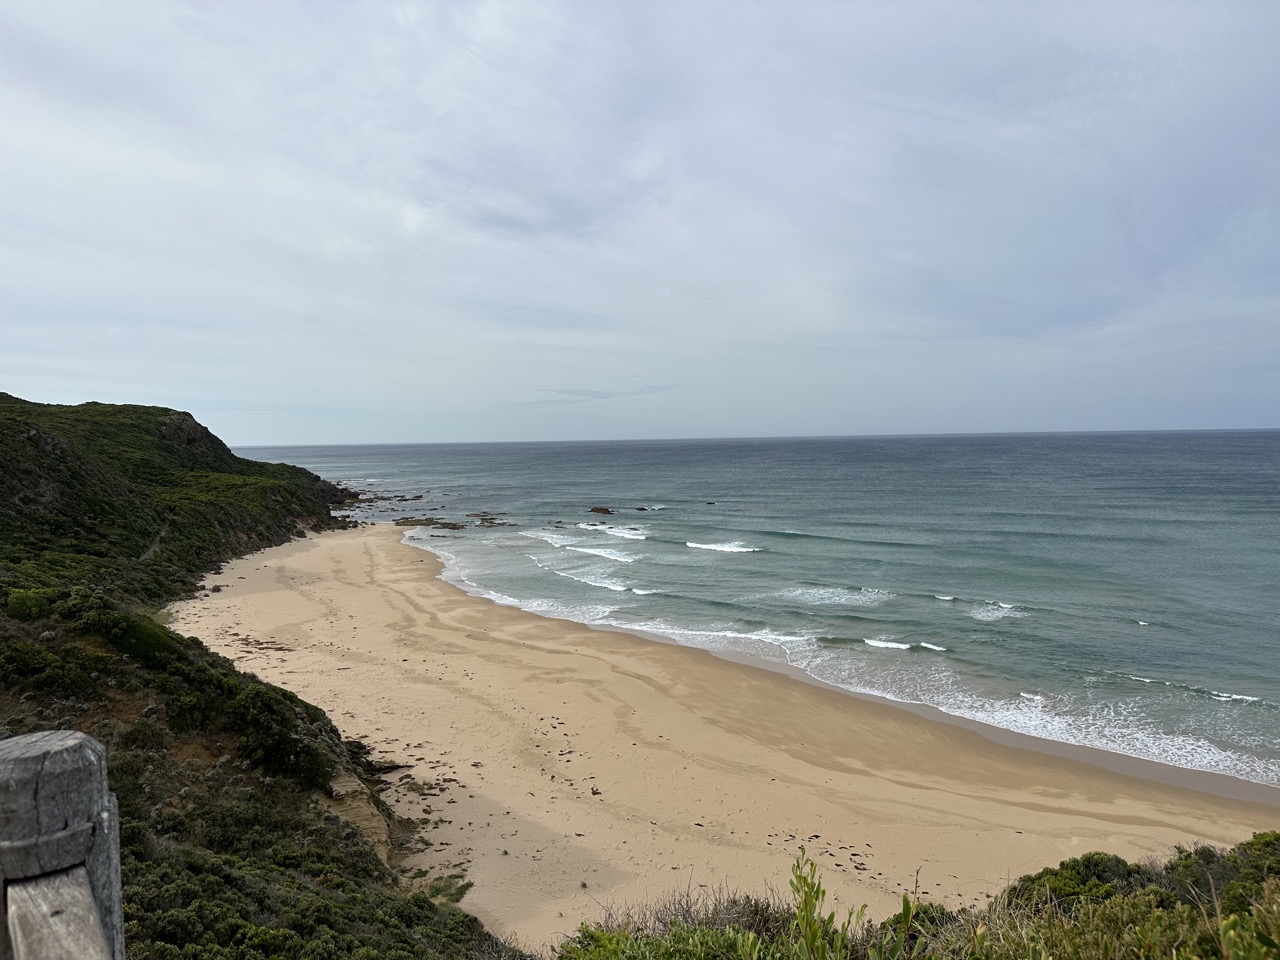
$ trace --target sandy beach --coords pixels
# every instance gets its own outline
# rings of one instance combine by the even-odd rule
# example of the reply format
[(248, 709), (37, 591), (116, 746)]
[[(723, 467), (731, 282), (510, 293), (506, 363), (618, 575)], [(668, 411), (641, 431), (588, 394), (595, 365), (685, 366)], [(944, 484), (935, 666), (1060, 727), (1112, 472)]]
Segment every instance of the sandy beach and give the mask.
[(440, 563), (430, 554), (399, 542), (404, 530), (382, 525), (310, 537), (235, 561), (205, 582), (222, 589), (174, 606), (171, 626), (327, 710), (346, 736), (365, 739), (388, 759), (404, 762), (426, 790), (401, 788), (386, 795), (402, 813), (436, 825), (425, 834), (433, 844), (406, 864), (438, 874), (462, 865), (475, 885), (461, 903), (497, 932), (536, 947), (554, 941), (611, 903), (635, 902), (698, 885), (785, 890), (792, 859), (804, 845), (842, 908), (868, 903), (873, 916), (889, 913), (907, 891), (954, 906), (979, 903), (1021, 874), (1097, 848), (1135, 860), (1199, 841), (1228, 845), (1280, 824), (1280, 798), (1232, 799), (1047, 752), (696, 650), (540, 617), (470, 596), (438, 578)]

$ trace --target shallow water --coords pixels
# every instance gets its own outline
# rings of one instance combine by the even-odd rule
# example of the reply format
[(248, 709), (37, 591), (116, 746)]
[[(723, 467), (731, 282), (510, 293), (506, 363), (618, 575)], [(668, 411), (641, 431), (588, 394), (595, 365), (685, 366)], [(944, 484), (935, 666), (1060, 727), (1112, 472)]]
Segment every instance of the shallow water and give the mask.
[[(945, 712), (1028, 734), (1280, 786), (1280, 431), (1127, 434), (247, 448), (242, 455), (300, 464), (328, 478), (375, 494), (424, 498), (375, 502), (357, 511), (365, 519), (500, 512), (506, 526), (457, 532), (408, 528), (408, 540), (441, 556), (449, 578), (473, 592), (541, 614), (663, 635), (684, 644), (793, 664), (818, 679), (855, 691), (938, 707)], [(613, 515), (590, 514), (591, 506), (610, 506)]]

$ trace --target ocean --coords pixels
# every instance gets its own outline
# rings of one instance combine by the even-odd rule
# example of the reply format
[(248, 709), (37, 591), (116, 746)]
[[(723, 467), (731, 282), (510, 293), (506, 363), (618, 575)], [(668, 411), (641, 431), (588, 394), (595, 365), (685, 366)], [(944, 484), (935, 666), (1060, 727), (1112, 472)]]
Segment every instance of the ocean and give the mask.
[[(948, 714), (1028, 735), (1280, 787), (1280, 430), (1085, 434), (239, 448), (244, 457), (297, 464), (377, 498), (352, 511), (359, 520), (433, 516), (470, 525), (464, 531), (406, 526), (406, 541), (442, 558), (447, 579), (476, 595), (542, 615), (658, 636), (686, 645), (790, 666), (847, 691), (936, 708)], [(478, 525), (478, 512), (498, 515), (492, 525)]]

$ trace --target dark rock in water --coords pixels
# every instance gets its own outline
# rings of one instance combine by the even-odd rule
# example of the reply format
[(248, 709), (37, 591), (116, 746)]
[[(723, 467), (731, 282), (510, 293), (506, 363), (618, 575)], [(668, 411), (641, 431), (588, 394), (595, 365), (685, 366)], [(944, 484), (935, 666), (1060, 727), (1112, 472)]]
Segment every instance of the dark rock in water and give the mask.
[(452, 530), (465, 530), (466, 524), (459, 522), (447, 521), (440, 517), (427, 517), (415, 518), (409, 517), (396, 519), (393, 525), (400, 526), (421, 526)]
[(588, 511), (592, 513), (608, 515), (612, 515), (616, 512), (610, 508), (602, 506), (593, 506)]

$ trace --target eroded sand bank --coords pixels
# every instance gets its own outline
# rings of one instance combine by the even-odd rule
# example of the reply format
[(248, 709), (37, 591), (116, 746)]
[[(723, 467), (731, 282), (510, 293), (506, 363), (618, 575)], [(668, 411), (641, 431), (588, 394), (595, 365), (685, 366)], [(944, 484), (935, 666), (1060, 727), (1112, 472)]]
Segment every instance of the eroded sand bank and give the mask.
[(1222, 798), (994, 741), (980, 733), (698, 651), (532, 615), (472, 597), (440, 580), (436, 558), (400, 542), (402, 529), (374, 526), (309, 538), (243, 558), (208, 580), (223, 589), (174, 606), (173, 627), (327, 710), (347, 736), (364, 738), (390, 758), (409, 763), (430, 794), (396, 791), (401, 811), (417, 818), (445, 821), (428, 833), (434, 845), (409, 864), (439, 871), (463, 863), (474, 886), (462, 904), (496, 930), (535, 946), (554, 941), (611, 902), (633, 902), (699, 884), (786, 890), (790, 865), (802, 843), (816, 860), (832, 893), (844, 907), (868, 903), (874, 916), (891, 912), (905, 888), (953, 906), (981, 901), (1020, 874), (1096, 848), (1136, 859), (1195, 841), (1229, 844), (1280, 824), (1280, 805)]

